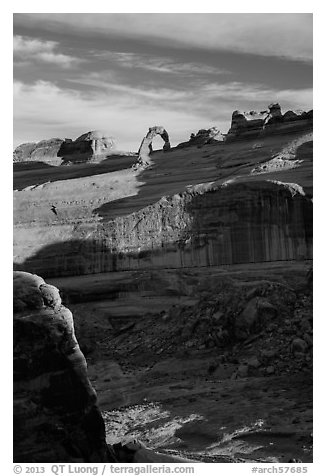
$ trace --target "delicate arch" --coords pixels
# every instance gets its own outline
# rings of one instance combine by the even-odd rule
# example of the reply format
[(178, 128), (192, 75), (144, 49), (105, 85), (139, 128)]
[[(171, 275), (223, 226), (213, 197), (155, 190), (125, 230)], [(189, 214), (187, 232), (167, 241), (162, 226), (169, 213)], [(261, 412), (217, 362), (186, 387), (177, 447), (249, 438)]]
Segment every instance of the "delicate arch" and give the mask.
[(140, 147), (138, 151), (138, 157), (137, 161), (135, 165), (138, 166), (145, 166), (150, 164), (150, 157), (149, 157), (153, 150), (152, 147), (152, 141), (156, 135), (160, 135), (164, 141), (163, 150), (164, 152), (168, 151), (171, 147), (168, 134), (166, 130), (161, 126), (155, 126), (150, 128), (149, 128), (148, 132), (142, 141)]

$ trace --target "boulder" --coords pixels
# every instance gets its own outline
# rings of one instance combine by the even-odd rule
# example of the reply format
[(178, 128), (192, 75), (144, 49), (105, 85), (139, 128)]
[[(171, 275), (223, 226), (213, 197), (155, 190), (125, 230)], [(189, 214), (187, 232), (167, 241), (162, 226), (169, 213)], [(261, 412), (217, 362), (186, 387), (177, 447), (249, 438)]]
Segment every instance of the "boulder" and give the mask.
[(24, 272), (14, 272), (14, 451), (14, 461), (27, 463), (64, 462), (95, 462), (116, 461), (114, 454), (106, 444), (104, 423), (98, 407), (96, 394), (88, 378), (86, 362), (75, 336), (72, 313), (62, 305), (59, 291), (53, 286), (47, 285), (41, 277)]
[(291, 346), (291, 352), (294, 353), (298, 353), (296, 352), (303, 353), (304, 353), (307, 349), (308, 346), (304, 339), (298, 338), (296, 338), (292, 341)]
[(237, 370), (237, 376), (241, 378), (246, 378), (248, 375), (249, 368), (248, 365), (246, 365), (242, 364), (242, 366), (241, 364)]
[(268, 366), (265, 371), (266, 371), (267, 376), (268, 375), (271, 375), (275, 373), (275, 367), (273, 366)]
[(273, 349), (267, 350), (268, 349), (263, 349), (260, 354), (262, 359), (264, 360), (268, 360), (272, 359), (277, 356), (277, 351)]
[(256, 369), (260, 367), (261, 365), (261, 364), (257, 357), (253, 357), (247, 361), (247, 364), (249, 368)]
[(277, 311), (275, 307), (269, 303), (266, 299), (259, 297), (255, 297), (250, 300), (247, 304), (243, 311), (237, 317), (235, 321), (234, 327), (235, 337), (239, 339), (244, 339), (248, 337), (252, 332), (260, 331), (263, 326), (277, 315)]

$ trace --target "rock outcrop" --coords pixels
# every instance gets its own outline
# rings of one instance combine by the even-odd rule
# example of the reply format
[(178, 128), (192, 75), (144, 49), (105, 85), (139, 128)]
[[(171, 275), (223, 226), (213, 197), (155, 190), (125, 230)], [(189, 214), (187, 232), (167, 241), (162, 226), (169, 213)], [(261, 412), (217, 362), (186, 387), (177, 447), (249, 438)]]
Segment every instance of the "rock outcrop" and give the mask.
[(71, 163), (86, 162), (92, 161), (93, 162), (103, 159), (115, 149), (115, 145), (114, 140), (103, 132), (99, 131), (90, 131), (80, 136), (74, 141), (67, 139), (63, 142), (57, 154), (63, 158), (63, 164)]
[(70, 163), (89, 162), (93, 162), (100, 161), (108, 155), (115, 151), (115, 144), (113, 139), (106, 136), (102, 131), (90, 131), (80, 136), (74, 141), (68, 138), (64, 139), (56, 138), (41, 141), (37, 143), (27, 143), (19, 145), (14, 151), (13, 156), (14, 163), (21, 162), (43, 162), (52, 165), (65, 165)]
[(138, 151), (138, 156), (137, 160), (134, 165), (135, 168), (145, 167), (151, 164), (150, 155), (153, 151), (152, 146), (152, 141), (156, 135), (160, 135), (164, 141), (163, 150), (165, 152), (171, 149), (168, 132), (161, 126), (155, 126), (149, 128), (148, 132), (142, 141), (140, 147)]
[(226, 141), (249, 139), (271, 134), (280, 133), (286, 133), (296, 131), (301, 131), (312, 128), (313, 114), (312, 110), (308, 112), (300, 111), (287, 111), (283, 116), (282, 114), (280, 105), (276, 103), (268, 105), (268, 110), (260, 111), (262, 112), (252, 111), (243, 113), (237, 110), (233, 112), (232, 117), (231, 126), (226, 136)]
[(307, 259), (312, 258), (312, 203), (309, 198), (285, 184), (262, 180), (260, 181), (242, 182), (216, 187), (212, 186), (195, 188), (171, 197), (164, 197), (158, 202), (135, 213), (96, 225), (80, 225), (78, 231), (80, 238), (45, 247), (38, 253), (25, 261), (23, 268), (49, 276), (88, 274), (130, 269), (155, 268), (177, 268), (284, 260)]
[(36, 143), (23, 143), (18, 146), (14, 149), (13, 156), (13, 160), (14, 162), (18, 162), (30, 160), (30, 157), (32, 152), (35, 148), (36, 147)]
[(181, 143), (176, 148), (181, 148), (193, 146), (202, 146), (208, 144), (213, 144), (219, 142), (224, 142), (224, 136), (221, 132), (217, 127), (212, 127), (208, 129), (200, 129), (196, 134), (192, 133), (190, 137), (189, 141)]
[(106, 444), (104, 423), (96, 402), (96, 394), (88, 379), (86, 362), (75, 337), (72, 313), (62, 305), (58, 289), (46, 283), (41, 277), (23, 272), (14, 272), (14, 461), (27, 463), (56, 462), (94, 462), (115, 461), (115, 457)]
[(60, 165), (61, 159), (58, 155), (58, 151), (59, 151), (64, 140), (59, 138), (51, 138), (53, 139), (43, 140), (37, 143), (27, 143), (19, 145), (14, 151), (13, 156), (14, 163), (21, 162), (42, 162), (47, 163), (51, 165)]

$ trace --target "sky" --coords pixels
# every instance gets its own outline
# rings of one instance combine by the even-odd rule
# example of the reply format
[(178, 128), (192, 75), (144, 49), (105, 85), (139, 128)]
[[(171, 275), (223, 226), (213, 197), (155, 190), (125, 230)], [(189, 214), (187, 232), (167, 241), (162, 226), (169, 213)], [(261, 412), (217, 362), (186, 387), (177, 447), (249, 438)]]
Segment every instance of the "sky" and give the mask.
[[(192, 132), (215, 126), (225, 133), (229, 129), (232, 111), (266, 110), (270, 102), (279, 102), (283, 110), (312, 108), (312, 81), (313, 39), (312, 14), (305, 13), (75, 13), (14, 13), (14, 145), (55, 137), (75, 139), (83, 133), (92, 130), (100, 130), (114, 138), (118, 149), (136, 151), (149, 126), (162, 125), (169, 133), (172, 145), (187, 140)], [(159, 139), (153, 148), (162, 148)]]

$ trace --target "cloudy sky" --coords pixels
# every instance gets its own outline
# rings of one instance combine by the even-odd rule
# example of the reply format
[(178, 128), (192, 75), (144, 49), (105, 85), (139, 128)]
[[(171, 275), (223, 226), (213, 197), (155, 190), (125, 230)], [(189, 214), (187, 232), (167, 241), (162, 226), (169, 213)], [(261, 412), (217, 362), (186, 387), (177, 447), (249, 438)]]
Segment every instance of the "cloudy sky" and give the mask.
[(245, 14), (198, 13), (194, 14), (128, 14), (87, 14), (26, 13), (14, 15), (14, 146), (21, 143), (53, 137), (76, 137), (90, 130), (99, 129), (114, 137), (119, 148), (126, 150), (136, 150), (148, 127), (161, 124), (170, 134), (172, 145), (188, 139), (190, 134), (201, 128), (216, 126), (224, 132), (229, 128), (232, 110), (264, 110), (270, 102), (280, 102), (282, 109), (312, 109), (312, 15), (303, 13)]

